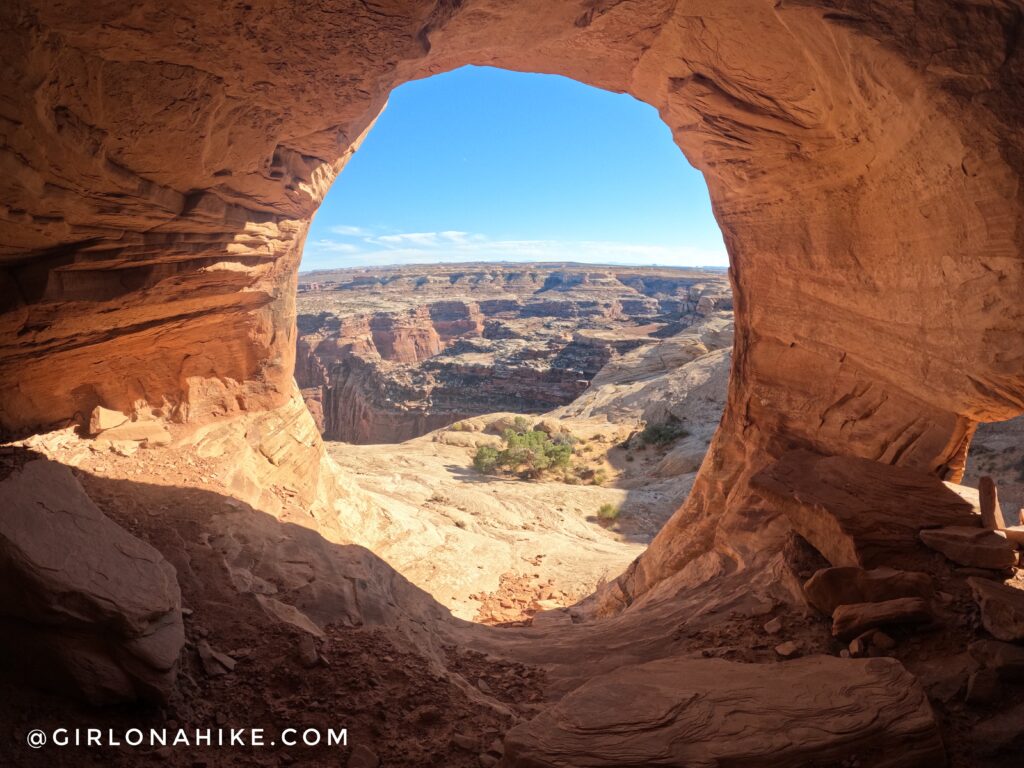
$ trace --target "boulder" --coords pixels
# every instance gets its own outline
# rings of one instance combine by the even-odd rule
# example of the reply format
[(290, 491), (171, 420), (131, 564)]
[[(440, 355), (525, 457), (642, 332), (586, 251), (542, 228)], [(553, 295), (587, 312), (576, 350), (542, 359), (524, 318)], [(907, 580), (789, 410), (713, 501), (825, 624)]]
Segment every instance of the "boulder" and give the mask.
[(969, 650), (971, 657), (979, 664), (987, 669), (993, 670), (1001, 679), (1019, 683), (1024, 682), (1024, 647), (995, 640), (983, 639), (971, 643)]
[(1015, 548), (1006, 538), (991, 530), (970, 526), (950, 526), (920, 532), (920, 539), (928, 547), (939, 552), (950, 560), (962, 566), (998, 570), (1009, 568), (1016, 564)]
[(1019, 757), (1024, 751), (1024, 701), (1001, 711), (974, 727), (971, 737), (977, 754), (989, 756), (1002, 753), (1011, 756), (1016, 756), (1019, 764)]
[(1019, 525), (1017, 526), (1008, 526), (996, 533), (1001, 536), (1005, 537), (1011, 543), (1018, 547), (1024, 547), (1024, 526)]
[(118, 441), (132, 441), (141, 443), (147, 447), (166, 445), (171, 442), (171, 435), (163, 424), (157, 421), (147, 420), (148, 421), (127, 422), (115, 427), (103, 431), (99, 436), (101, 440)]
[(804, 584), (804, 592), (809, 603), (824, 614), (831, 615), (838, 606), (845, 604), (880, 602), (906, 597), (930, 598), (934, 592), (933, 578), (927, 573), (902, 571), (886, 567), (867, 570), (856, 567), (847, 566), (820, 569)]
[(922, 624), (930, 622), (933, 617), (928, 603), (921, 598), (906, 597), (875, 603), (861, 603), (838, 606), (833, 613), (832, 633), (837, 638), (848, 641), (871, 629), (888, 626), (907, 624)]
[(978, 525), (979, 519), (971, 505), (932, 474), (849, 456), (824, 456), (800, 450), (787, 453), (752, 478), (752, 486), (788, 517), (795, 530), (835, 566), (856, 566), (866, 568), (897, 562), (906, 552), (918, 549), (918, 532), (926, 528)]
[(0, 615), (6, 624), (1, 642), (23, 672), (45, 684), (73, 689), (90, 702), (99, 704), (143, 698), (164, 699), (173, 685), (175, 667), (184, 639), (179, 589), (174, 568), (154, 548), (120, 528), (96, 507), (68, 468), (54, 462), (39, 460), (27, 463), (0, 484)]
[(121, 425), (128, 421), (129, 417), (125, 414), (119, 411), (108, 409), (101, 406), (96, 406), (93, 410), (90, 417), (88, 429), (90, 435), (98, 435), (104, 431)]
[(982, 623), (986, 630), (999, 640), (1010, 642), (1024, 642), (1024, 589), (1020, 589), (977, 577), (971, 577), (967, 581), (980, 608)]
[(945, 753), (928, 700), (913, 676), (893, 659), (844, 660), (826, 656), (810, 656), (778, 664), (743, 664), (714, 659), (671, 658), (618, 669), (590, 680), (532, 719), (511, 729), (505, 737), (505, 766), (511, 768), (617, 768), (621, 766), (685, 766), (691, 768), (837, 765), (856, 754), (860, 765), (893, 768), (945, 764)]

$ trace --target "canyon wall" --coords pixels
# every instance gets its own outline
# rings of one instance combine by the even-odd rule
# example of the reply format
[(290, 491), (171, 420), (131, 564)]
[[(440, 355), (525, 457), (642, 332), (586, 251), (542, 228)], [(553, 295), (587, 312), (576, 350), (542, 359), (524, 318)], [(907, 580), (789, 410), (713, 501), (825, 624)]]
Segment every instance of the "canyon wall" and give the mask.
[(606, 363), (619, 355), (647, 344), (714, 311), (732, 308), (727, 278), (721, 272), (693, 269), (582, 267), (564, 265), (490, 266), (463, 264), (317, 272), (299, 279), (296, 379), (312, 408), (322, 413), (322, 432), (329, 439), (361, 444), (401, 442), (472, 416), (498, 412), (542, 413), (572, 402)]
[(468, 64), (557, 73), (654, 104), (689, 160), (704, 173), (731, 258), (737, 335), (727, 410), (689, 501), (609, 595), (609, 607), (627, 605), (714, 547), (738, 565), (779, 548), (748, 480), (790, 447), (849, 454), (957, 478), (976, 423), (1013, 417), (1024, 408), (1024, 376), (1021, 363), (1024, 116), (1021, 8), (1014, 2), (841, 4), (826, 0), (788, 2), (559, 0), (432, 2), (213, 5), (195, 0), (136, 3), (13, 0), (0, 7), (0, 120), (2, 124), (0, 211), (0, 426), (12, 433), (81, 420), (96, 405), (198, 424), (225, 413), (281, 408), (293, 395), (295, 272), (311, 215), (397, 84)]

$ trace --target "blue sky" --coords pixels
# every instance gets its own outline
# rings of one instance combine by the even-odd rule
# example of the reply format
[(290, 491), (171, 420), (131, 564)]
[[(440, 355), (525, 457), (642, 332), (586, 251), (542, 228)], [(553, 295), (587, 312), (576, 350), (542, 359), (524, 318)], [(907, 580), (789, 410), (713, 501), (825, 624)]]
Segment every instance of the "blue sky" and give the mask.
[(654, 109), (626, 95), (609, 93), (557, 76), (516, 73), (491, 68), (469, 67), (403, 85), (393, 92), (386, 110), (334, 185), (314, 219), (304, 253), (302, 269), (447, 261), (576, 261), (620, 264), (727, 265), (725, 248), (713, 217), (704, 178), (688, 164)]

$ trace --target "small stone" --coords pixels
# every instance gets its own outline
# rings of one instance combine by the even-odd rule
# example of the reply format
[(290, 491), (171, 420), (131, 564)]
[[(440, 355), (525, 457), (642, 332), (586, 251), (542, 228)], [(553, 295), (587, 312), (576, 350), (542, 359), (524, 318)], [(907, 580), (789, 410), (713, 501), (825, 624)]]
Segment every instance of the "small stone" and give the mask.
[(482, 679), (478, 679), (477, 684), (478, 689), (482, 692), (489, 695), (493, 694), (493, 691), (489, 684), (481, 678)]
[(213, 677), (226, 674), (234, 669), (236, 662), (229, 656), (213, 649), (206, 640), (201, 640), (197, 645), (197, 649), (204, 672), (209, 676)]
[(839, 653), (840, 658), (848, 659), (851, 658), (850, 650), (846, 649), (842, 649)]
[(896, 646), (895, 640), (887, 634), (881, 631), (875, 631), (871, 638), (871, 644), (876, 648), (882, 651), (888, 651), (893, 650)]
[(419, 711), (417, 715), (417, 720), (422, 724), (429, 725), (439, 722), (442, 718), (442, 713), (438, 708), (431, 706), (427, 706)]
[(477, 738), (459, 732), (455, 732), (452, 737), (452, 742), (458, 747), (467, 751), (474, 751), (480, 746)]
[(482, 768), (492, 768), (498, 764), (498, 759), (487, 753), (479, 754), (478, 761), (481, 767)]
[(967, 580), (981, 611), (982, 624), (988, 632), (998, 639), (1008, 642), (1017, 642), (1024, 641), (1024, 590), (996, 583), (983, 579), (972, 577)]
[(104, 431), (121, 425), (127, 422), (129, 417), (124, 413), (114, 410), (105, 408), (101, 406), (96, 406), (92, 412), (89, 423), (89, 434), (93, 436), (97, 435)]
[(374, 751), (362, 744), (358, 744), (352, 748), (346, 768), (378, 768), (380, 765), (380, 759)]
[(782, 621), (780, 617), (777, 617), (764, 624), (764, 629), (767, 634), (772, 635), (778, 634), (782, 630), (783, 626)]
[(499, 756), (504, 754), (504, 747), (503, 742), (499, 739), (494, 739), (491, 743), (488, 749), (488, 752)]
[(315, 642), (311, 636), (307, 635), (303, 635), (298, 642), (296, 646), (296, 655), (301, 665), (306, 668), (311, 668), (315, 666), (319, 663), (320, 657)]
[(868, 640), (870, 633), (864, 633), (850, 642), (849, 647), (849, 653), (852, 658), (860, 658), (868, 655), (870, 645)]
[(774, 650), (780, 656), (784, 658), (789, 658), (795, 656), (799, 651), (799, 647), (795, 641), (787, 641), (776, 646)]

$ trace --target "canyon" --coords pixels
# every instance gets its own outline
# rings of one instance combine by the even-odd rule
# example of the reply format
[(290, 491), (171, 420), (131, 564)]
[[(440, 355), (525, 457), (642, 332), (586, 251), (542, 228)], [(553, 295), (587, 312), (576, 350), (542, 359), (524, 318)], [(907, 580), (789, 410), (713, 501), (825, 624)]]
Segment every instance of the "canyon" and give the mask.
[[(187, 0), (125, 4), (13, 0), (0, 6), (0, 430), (0, 709), (2, 762), (15, 766), (256, 765), (527, 767), (682, 765), (1002, 768), (1017, 763), (1024, 742), (1021, 679), (1024, 620), (1021, 533), (1006, 502), (1014, 484), (989, 474), (1013, 471), (1024, 392), (1020, 287), (1024, 281), (1024, 48), (1019, 4), (588, 0), (210, 3)], [(398, 397), (424, 418), (379, 425), (393, 437), (424, 433), (399, 445), (326, 444), (294, 376), (322, 389), (325, 372), (295, 365), (300, 336), (330, 338), (331, 322), (298, 328), (298, 270), (310, 219), (399, 84), (471, 64), (562, 75), (652, 104), (690, 162), (704, 174), (730, 259), (732, 346), (719, 316), (691, 318), (673, 335), (613, 354), (576, 399), (529, 418), (531, 429), (569, 430), (612, 478), (607, 486), (479, 477), (469, 459), (513, 414), (455, 416), (453, 404), (419, 405), (436, 384), (393, 361)], [(34, 729), (176, 727), (335, 725), (350, 728), (350, 748), (29, 748)], [(352, 327), (359, 356), (421, 358), (416, 366), (479, 342), (469, 301), (431, 316), (417, 300), (394, 315)], [(631, 432), (607, 436), (617, 420), (704, 419), (725, 389), (715, 429), (623, 455)], [(620, 530), (589, 520), (595, 505), (622, 504)], [(373, 421), (345, 414), (345, 430)], [(972, 447), (991, 429), (988, 454)]]
[(542, 413), (573, 401), (608, 361), (715, 312), (732, 310), (727, 276), (713, 271), (627, 268), (605, 269), (560, 265), (461, 265), (362, 270), (304, 274), (299, 281), (296, 379), (314, 413), (321, 413), (324, 437), (352, 443), (393, 443), (412, 438), (467, 417), (503, 411)]

